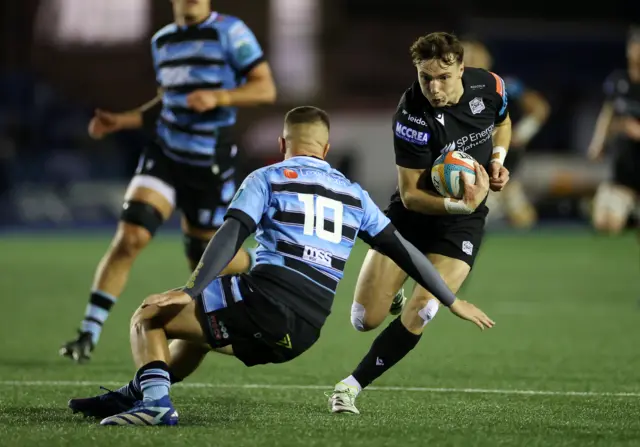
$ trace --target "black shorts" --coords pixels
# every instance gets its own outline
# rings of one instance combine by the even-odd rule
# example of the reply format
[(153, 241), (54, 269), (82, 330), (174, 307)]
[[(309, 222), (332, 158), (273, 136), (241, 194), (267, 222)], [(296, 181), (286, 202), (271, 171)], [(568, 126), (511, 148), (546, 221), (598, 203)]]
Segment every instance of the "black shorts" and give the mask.
[(624, 186), (633, 190), (640, 195), (640, 143), (626, 138), (619, 137), (613, 141), (614, 149), (616, 153), (613, 165), (613, 183)]
[[(213, 281), (197, 299), (201, 323), (212, 349), (231, 345), (235, 356), (248, 366), (272, 363), (282, 363), (292, 360), (310, 348), (319, 339), (320, 329), (312, 325), (285, 306), (267, 299), (254, 287), (247, 284), (248, 274), (222, 276)], [(251, 281), (254, 286), (256, 281)]]
[(476, 212), (470, 215), (444, 216), (426, 215), (407, 210), (401, 202), (393, 201), (384, 212), (402, 236), (418, 248), (424, 254), (438, 254), (463, 261), (472, 268), (483, 239), (486, 217), (488, 213), (488, 209), (485, 205), (481, 205)]
[(158, 143), (154, 142), (146, 147), (141, 155), (135, 176), (148, 176), (156, 178), (175, 191), (175, 207), (180, 209), (191, 226), (207, 230), (219, 228), (223, 223), (226, 210), (234, 196), (238, 186), (237, 181), (236, 163), (237, 147), (230, 144), (216, 148), (216, 170), (211, 166), (194, 166), (179, 162), (174, 160), (162, 150)]

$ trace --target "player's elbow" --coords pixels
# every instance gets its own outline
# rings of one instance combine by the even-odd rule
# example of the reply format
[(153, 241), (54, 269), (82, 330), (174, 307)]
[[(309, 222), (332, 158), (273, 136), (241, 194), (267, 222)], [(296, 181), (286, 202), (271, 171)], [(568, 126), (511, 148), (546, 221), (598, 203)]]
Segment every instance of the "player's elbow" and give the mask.
[(414, 190), (409, 189), (405, 189), (400, 191), (401, 200), (405, 208), (409, 210), (414, 211), (416, 207), (417, 201), (417, 197)]
[(277, 90), (275, 85), (273, 81), (268, 81), (270, 82), (265, 82), (261, 89), (261, 102), (265, 104), (272, 104), (276, 102), (277, 96)]

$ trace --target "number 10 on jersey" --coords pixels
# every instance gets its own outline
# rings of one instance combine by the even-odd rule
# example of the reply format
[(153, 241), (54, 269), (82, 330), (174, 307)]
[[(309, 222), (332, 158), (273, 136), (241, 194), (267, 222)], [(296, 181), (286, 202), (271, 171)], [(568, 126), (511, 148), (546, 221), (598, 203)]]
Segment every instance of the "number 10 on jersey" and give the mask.
[[(300, 194), (297, 195), (299, 199), (304, 205), (304, 212), (305, 214), (303, 231), (305, 235), (313, 235), (315, 233), (320, 239), (335, 243), (340, 243), (342, 238), (343, 206), (341, 202), (321, 196), (315, 196), (311, 194)], [(333, 230), (329, 231), (325, 229), (325, 209), (329, 209), (333, 211)]]

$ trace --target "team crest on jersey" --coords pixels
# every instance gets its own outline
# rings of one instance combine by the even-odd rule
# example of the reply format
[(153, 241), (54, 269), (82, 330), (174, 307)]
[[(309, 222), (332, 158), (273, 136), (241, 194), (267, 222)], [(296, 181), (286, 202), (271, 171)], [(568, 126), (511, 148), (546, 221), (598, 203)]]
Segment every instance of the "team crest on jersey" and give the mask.
[(485, 106), (481, 97), (476, 97), (469, 102), (470, 109), (473, 114), (477, 114), (481, 112), (485, 109)]

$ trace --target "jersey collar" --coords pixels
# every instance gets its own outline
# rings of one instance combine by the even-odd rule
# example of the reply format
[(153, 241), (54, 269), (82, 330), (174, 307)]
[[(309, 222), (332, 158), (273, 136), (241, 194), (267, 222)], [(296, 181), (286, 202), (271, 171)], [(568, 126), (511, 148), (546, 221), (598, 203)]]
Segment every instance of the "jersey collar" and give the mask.
[(178, 25), (179, 30), (186, 30), (190, 28), (198, 28), (209, 25), (215, 21), (218, 17), (219, 13), (214, 11), (210, 14), (208, 18), (201, 22), (193, 25)]
[(330, 168), (329, 163), (317, 157), (311, 156), (302, 155), (298, 156), (292, 157), (288, 159), (298, 164), (312, 166), (320, 166)]

